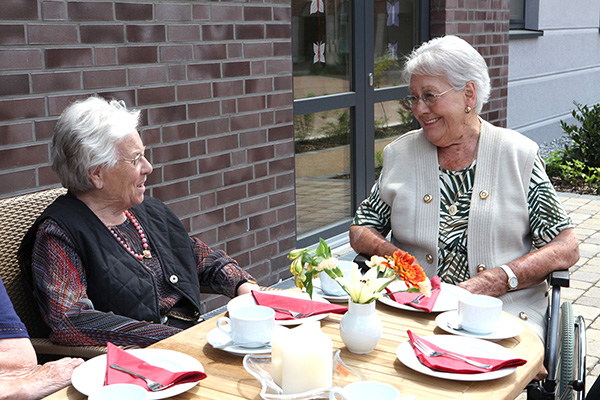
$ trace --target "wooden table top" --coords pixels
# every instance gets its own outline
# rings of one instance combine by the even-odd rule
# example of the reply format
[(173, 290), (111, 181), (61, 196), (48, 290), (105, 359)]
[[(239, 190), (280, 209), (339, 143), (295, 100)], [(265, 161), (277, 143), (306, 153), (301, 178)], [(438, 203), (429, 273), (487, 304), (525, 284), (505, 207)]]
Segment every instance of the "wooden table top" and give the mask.
[[(383, 322), (384, 331), (382, 339), (372, 353), (364, 355), (358, 355), (348, 352), (340, 338), (338, 326), (342, 316), (332, 314), (321, 321), (323, 331), (332, 338), (334, 349), (341, 349), (341, 358), (348, 365), (359, 370), (367, 380), (375, 380), (389, 383), (398, 388), (402, 396), (416, 395), (417, 400), (460, 399), (481, 399), (487, 396), (496, 400), (514, 400), (534, 377), (541, 368), (544, 350), (541, 342), (535, 333), (524, 324), (523, 332), (518, 336), (497, 342), (501, 345), (512, 350), (515, 355), (528, 361), (524, 366), (518, 367), (514, 373), (500, 379), (478, 382), (453, 381), (429, 376), (410, 369), (397, 359), (396, 352), (398, 345), (408, 339), (406, 331), (410, 330), (418, 335), (447, 334), (437, 327), (434, 320), (437, 315), (398, 309), (379, 303), (376, 308)], [(190, 390), (175, 397), (180, 400), (199, 399), (226, 400), (231, 399), (260, 399), (260, 384), (242, 367), (242, 357), (214, 349), (206, 340), (206, 334), (216, 326), (217, 316), (149, 347), (179, 351), (194, 357), (201, 362), (208, 377)], [(87, 398), (71, 386), (46, 398), (54, 400), (78, 400)]]

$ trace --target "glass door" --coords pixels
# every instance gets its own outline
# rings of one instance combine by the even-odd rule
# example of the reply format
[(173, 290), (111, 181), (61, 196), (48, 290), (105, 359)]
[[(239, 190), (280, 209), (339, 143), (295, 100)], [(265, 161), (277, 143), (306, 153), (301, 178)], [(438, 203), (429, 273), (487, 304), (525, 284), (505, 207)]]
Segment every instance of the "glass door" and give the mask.
[(306, 246), (317, 242), (319, 237), (326, 238), (347, 231), (357, 205), (367, 196), (376, 177), (382, 147), (410, 127), (412, 119), (401, 111), (398, 100), (406, 95), (407, 89), (400, 74), (402, 56), (412, 49), (418, 41), (427, 39), (429, 32), (420, 30), (420, 26), (428, 24), (428, 1), (410, 0), (292, 0), (292, 25), (296, 193), (297, 246)]

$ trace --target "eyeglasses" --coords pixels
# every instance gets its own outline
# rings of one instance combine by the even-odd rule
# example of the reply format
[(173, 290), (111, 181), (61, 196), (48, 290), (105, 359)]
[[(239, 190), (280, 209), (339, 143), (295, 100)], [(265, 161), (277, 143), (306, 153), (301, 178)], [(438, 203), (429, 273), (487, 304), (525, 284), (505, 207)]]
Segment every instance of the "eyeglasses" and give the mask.
[(439, 94), (428, 92), (423, 93), (420, 97), (410, 95), (405, 98), (401, 100), (403, 105), (408, 109), (416, 108), (419, 100), (422, 100), (425, 105), (429, 107), (434, 106), (439, 98), (443, 95), (455, 89), (451, 88)]
[(145, 157), (144, 153), (145, 151), (145, 147), (144, 150), (135, 157), (136, 158), (131, 159), (123, 158), (118, 161), (129, 162), (134, 166), (132, 167), (137, 167), (139, 160), (143, 157)]

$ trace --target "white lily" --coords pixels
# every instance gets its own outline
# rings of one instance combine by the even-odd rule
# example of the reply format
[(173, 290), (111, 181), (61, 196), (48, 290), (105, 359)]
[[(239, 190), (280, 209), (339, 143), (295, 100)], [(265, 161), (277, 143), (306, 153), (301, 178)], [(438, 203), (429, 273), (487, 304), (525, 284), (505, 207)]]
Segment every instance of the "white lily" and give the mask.
[(377, 278), (378, 271), (377, 268), (371, 268), (363, 275), (356, 264), (353, 264), (351, 272), (351, 279), (349, 280), (344, 277), (338, 277), (336, 279), (348, 294), (353, 302), (356, 303), (363, 304), (370, 303), (375, 300), (382, 297), (381, 291), (395, 278)]

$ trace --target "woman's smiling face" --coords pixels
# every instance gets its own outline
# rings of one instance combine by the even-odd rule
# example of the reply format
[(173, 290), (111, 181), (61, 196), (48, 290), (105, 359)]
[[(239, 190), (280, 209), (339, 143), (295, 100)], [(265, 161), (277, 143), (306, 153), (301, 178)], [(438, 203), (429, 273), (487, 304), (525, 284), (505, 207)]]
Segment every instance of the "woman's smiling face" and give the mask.
[[(463, 130), (461, 127), (465, 125), (466, 121), (465, 115), (465, 99), (463, 90), (448, 90), (453, 88), (445, 78), (420, 75), (412, 75), (409, 88), (410, 94), (418, 99), (414, 104), (412, 108), (413, 114), (420, 124), (428, 140), (433, 144), (439, 147), (446, 147), (455, 144), (460, 141)], [(425, 93), (440, 94), (449, 91), (436, 99), (438, 100), (431, 106), (426, 105), (419, 97)]]
[(134, 131), (118, 144), (118, 161), (114, 166), (105, 169), (103, 175), (104, 191), (111, 202), (115, 202), (115, 206), (124, 210), (141, 203), (144, 199), (145, 185), (146, 178), (153, 170), (152, 166), (143, 155), (145, 150), (140, 137), (137, 131)]

